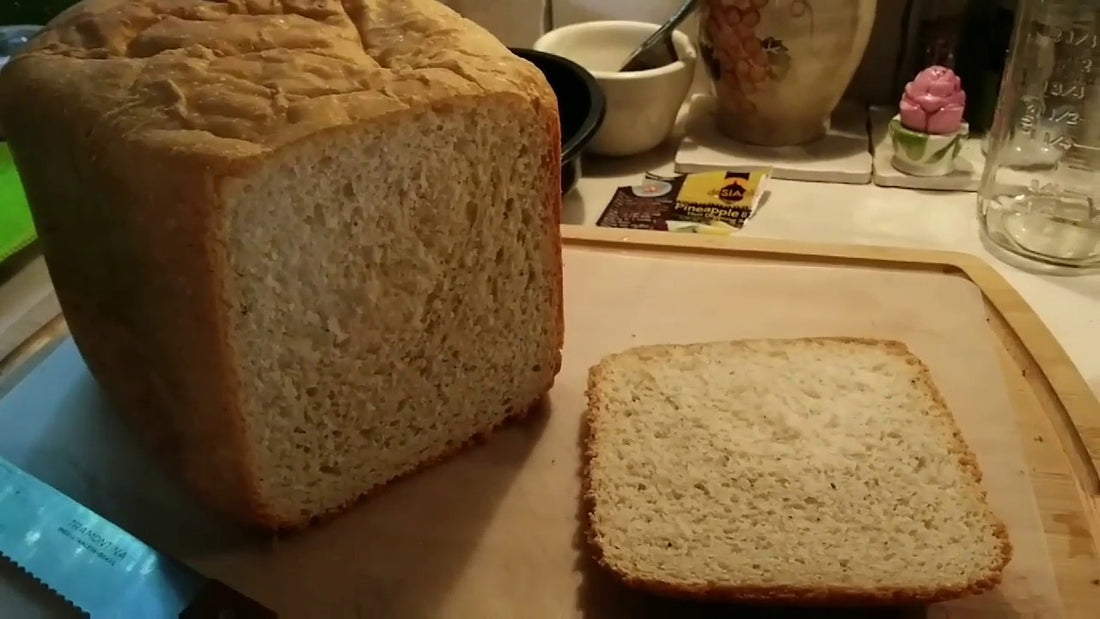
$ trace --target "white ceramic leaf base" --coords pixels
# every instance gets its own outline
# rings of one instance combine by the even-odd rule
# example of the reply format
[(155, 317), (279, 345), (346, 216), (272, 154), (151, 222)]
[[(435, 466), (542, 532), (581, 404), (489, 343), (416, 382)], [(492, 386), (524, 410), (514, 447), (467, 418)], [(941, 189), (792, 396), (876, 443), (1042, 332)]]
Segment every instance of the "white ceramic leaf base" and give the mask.
[(771, 169), (772, 178), (805, 181), (859, 184), (871, 183), (873, 167), (868, 141), (866, 109), (861, 104), (842, 102), (834, 113), (828, 134), (819, 141), (802, 146), (766, 147), (739, 143), (718, 132), (714, 118), (716, 103), (712, 95), (697, 94), (691, 99), (683, 138), (675, 156), (675, 169), (678, 174), (718, 170), (749, 171)]
[(891, 162), (894, 152), (889, 133), (889, 122), (897, 112), (894, 108), (873, 106), (870, 110), (871, 140), (873, 151), (873, 173), (874, 183), (881, 186), (933, 190), (956, 191), (977, 191), (985, 162), (985, 158), (981, 150), (981, 135), (971, 135), (967, 137), (955, 162), (955, 170), (943, 176), (918, 176), (907, 174), (895, 168)]

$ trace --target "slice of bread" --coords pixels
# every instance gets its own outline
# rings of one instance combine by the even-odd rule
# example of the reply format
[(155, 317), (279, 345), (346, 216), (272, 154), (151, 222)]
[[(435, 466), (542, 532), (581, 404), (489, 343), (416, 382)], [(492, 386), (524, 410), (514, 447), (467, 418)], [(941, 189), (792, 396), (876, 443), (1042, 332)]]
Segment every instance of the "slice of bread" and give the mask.
[(522, 416), (547, 392), (559, 369), (563, 334), (560, 217), (560, 131), (556, 99), (542, 73), (475, 24), (433, 0), (322, 0), (270, 2), (187, 2), (155, 0), (87, 0), (62, 14), (3, 68), (0, 109), (66, 321), (91, 371), (120, 412), (205, 502), (247, 523), (274, 529), (295, 528), (343, 509), (364, 494), (449, 455), (511, 417)]
[(925, 366), (899, 342), (840, 338), (753, 340), (639, 347), (607, 357), (590, 371), (584, 475), (589, 540), (599, 563), (628, 585), (674, 595), (751, 602), (831, 605), (925, 603), (978, 593), (996, 586), (1013, 551), (1004, 526), (987, 505), (979, 468)]

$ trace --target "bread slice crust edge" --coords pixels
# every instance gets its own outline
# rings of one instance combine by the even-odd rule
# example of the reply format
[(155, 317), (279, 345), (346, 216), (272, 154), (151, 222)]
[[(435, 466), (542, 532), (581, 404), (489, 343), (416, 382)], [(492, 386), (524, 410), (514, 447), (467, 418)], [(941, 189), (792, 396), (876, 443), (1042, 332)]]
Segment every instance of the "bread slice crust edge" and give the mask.
[(584, 538), (595, 563), (622, 584), (630, 588), (670, 597), (705, 601), (732, 602), (766, 605), (841, 606), (881, 606), (927, 604), (984, 593), (1001, 584), (1003, 571), (1012, 559), (1013, 547), (1006, 527), (988, 505), (986, 489), (981, 485), (982, 473), (975, 455), (964, 440), (942, 394), (933, 382), (930, 368), (901, 341), (869, 338), (821, 336), (815, 337), (747, 339), (737, 341), (746, 342), (753, 341), (828, 342), (876, 346), (902, 357), (917, 371), (915, 380), (927, 389), (936, 405), (934, 411), (950, 429), (950, 451), (957, 456), (961, 467), (969, 473), (977, 487), (986, 518), (992, 526), (1000, 551), (995, 563), (989, 565), (982, 577), (952, 587), (866, 587), (832, 586), (828, 587), (732, 585), (725, 583), (678, 583), (636, 576), (608, 560), (601, 545), (595, 522), (596, 493), (591, 484), (592, 461), (597, 456), (595, 445), (598, 431), (594, 423), (601, 414), (607, 414), (601, 387), (602, 374), (615, 358), (646, 350), (653, 351), (689, 347), (693, 344), (663, 344), (638, 346), (606, 356), (589, 370), (586, 394), (588, 404), (582, 424), (582, 469), (581, 492)]

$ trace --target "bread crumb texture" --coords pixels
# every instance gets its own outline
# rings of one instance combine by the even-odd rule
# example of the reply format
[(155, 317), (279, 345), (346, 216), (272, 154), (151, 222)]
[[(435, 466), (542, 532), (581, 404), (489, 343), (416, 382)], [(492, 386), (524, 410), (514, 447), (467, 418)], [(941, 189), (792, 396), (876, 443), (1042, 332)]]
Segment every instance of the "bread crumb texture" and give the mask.
[(590, 540), (601, 563), (629, 584), (675, 594), (748, 600), (823, 603), (930, 602), (979, 592), (995, 586), (1012, 553), (1006, 530), (986, 503), (979, 470), (923, 364), (899, 342), (814, 337), (638, 347), (606, 358), (590, 372), (585, 478)]

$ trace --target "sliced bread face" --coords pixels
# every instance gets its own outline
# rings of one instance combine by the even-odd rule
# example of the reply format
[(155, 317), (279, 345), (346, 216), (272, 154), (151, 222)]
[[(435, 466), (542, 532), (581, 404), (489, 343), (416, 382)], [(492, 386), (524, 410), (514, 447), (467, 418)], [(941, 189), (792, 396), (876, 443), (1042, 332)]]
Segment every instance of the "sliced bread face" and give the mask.
[[(261, 504), (277, 523), (294, 523), (339, 510), (368, 491), (447, 456), (511, 417), (524, 415), (550, 387), (560, 364), (561, 268), (553, 186), (541, 181), (555, 138), (528, 100), (501, 94), (453, 102), (437, 111), (407, 112), (403, 120), (329, 134), (274, 157), (243, 183), (232, 184), (227, 233), (232, 280), (231, 338), (241, 372), (241, 401)], [(358, 153), (386, 153), (365, 161)]]
[(589, 540), (599, 562), (628, 585), (676, 595), (754, 602), (840, 604), (928, 603), (980, 592), (997, 586), (1012, 551), (1005, 527), (987, 505), (979, 468), (925, 366), (900, 342), (838, 338), (752, 340), (640, 347), (607, 357), (590, 371), (584, 475)]

